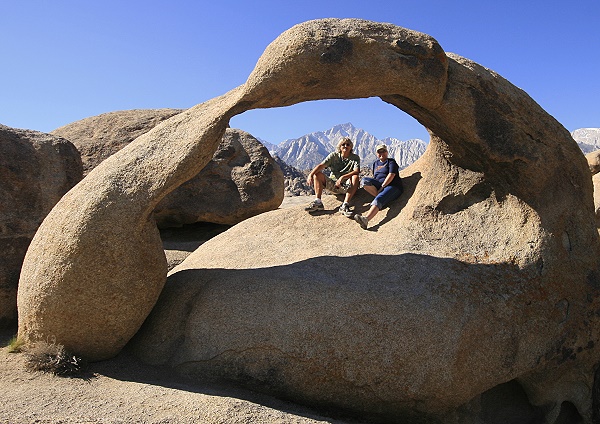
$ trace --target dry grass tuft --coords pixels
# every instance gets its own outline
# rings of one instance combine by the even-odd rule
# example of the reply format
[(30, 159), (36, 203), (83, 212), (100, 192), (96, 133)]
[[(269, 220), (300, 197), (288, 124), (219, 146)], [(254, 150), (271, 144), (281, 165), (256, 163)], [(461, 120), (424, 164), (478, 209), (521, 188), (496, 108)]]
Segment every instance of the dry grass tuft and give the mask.
[(28, 371), (40, 371), (54, 374), (58, 376), (72, 376), (77, 375), (83, 371), (84, 367), (84, 362), (81, 358), (66, 351), (63, 345), (40, 341), (27, 349), (25, 353), (26, 359), (25, 366)]
[(23, 341), (16, 336), (15, 336), (10, 339), (10, 340), (7, 346), (8, 352), (11, 353), (20, 353), (22, 350), (24, 343)]

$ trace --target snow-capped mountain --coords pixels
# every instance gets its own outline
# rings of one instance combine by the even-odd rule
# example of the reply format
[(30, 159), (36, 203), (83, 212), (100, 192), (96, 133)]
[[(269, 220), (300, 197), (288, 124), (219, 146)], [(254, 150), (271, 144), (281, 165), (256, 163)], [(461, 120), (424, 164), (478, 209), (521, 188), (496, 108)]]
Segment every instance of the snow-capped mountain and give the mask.
[(600, 150), (600, 128), (583, 128), (575, 130), (570, 134), (580, 147), (584, 154), (590, 153), (597, 150)]
[(397, 161), (401, 168), (405, 168), (421, 156), (425, 150), (427, 144), (418, 138), (405, 141), (390, 137), (381, 140), (361, 129), (355, 127), (350, 123), (336, 125), (330, 129), (305, 135), (299, 138), (286, 140), (270, 150), (273, 155), (277, 155), (286, 163), (298, 169), (305, 170), (311, 169), (323, 160), (330, 152), (334, 151), (340, 138), (349, 137), (354, 141), (354, 151), (361, 159), (361, 167), (369, 167), (376, 159), (375, 150), (377, 145), (383, 143), (387, 145), (391, 156)]
[(271, 143), (265, 140), (258, 137), (255, 138), (262, 143), (261, 144), (266, 147), (269, 152), (273, 152), (277, 145)]

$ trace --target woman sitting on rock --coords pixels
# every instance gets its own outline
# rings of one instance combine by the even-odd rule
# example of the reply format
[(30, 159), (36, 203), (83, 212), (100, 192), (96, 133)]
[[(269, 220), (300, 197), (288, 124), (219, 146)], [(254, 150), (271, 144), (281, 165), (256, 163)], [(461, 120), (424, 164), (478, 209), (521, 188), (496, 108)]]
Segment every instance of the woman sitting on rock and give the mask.
[(403, 191), (402, 179), (399, 175), (399, 167), (394, 158), (388, 158), (388, 150), (386, 144), (379, 144), (376, 149), (376, 153), (378, 158), (373, 165), (373, 177), (364, 177), (361, 182), (361, 186), (370, 194), (375, 197), (365, 217), (360, 214), (353, 215), (355, 220), (363, 229), (367, 229), (368, 223), (374, 216), (390, 202), (400, 197)]

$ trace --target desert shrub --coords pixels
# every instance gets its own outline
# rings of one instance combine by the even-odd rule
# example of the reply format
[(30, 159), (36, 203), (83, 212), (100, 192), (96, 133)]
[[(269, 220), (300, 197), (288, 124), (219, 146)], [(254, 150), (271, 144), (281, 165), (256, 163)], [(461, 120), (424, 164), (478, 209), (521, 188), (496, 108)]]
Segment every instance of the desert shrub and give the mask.
[(28, 371), (39, 371), (51, 373), (60, 376), (67, 376), (76, 375), (83, 371), (84, 366), (84, 362), (81, 358), (66, 351), (64, 347), (60, 344), (38, 341), (32, 346), (28, 348), (25, 354), (26, 358), (25, 366)]

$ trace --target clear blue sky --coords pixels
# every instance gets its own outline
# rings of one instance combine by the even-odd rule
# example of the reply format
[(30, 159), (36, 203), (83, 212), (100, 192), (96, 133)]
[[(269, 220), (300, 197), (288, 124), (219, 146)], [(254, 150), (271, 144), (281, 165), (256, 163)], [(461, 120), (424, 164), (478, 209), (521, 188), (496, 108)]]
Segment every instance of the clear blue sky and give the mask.
[[(600, 0), (573, 0), (569, 2), (549, 2), (545, 0), (462, 0), (361, 1), (203, 0), (4, 0), (0, 8), (0, 124), (48, 132), (65, 124), (110, 111), (150, 108), (187, 108), (224, 93), (245, 82), (265, 47), (281, 33), (295, 24), (308, 20), (327, 17), (358, 18), (391, 23), (433, 35), (446, 51), (461, 55), (497, 72), (525, 91), (569, 130), (586, 127), (600, 127)], [(285, 108), (249, 111), (232, 119), (231, 125), (273, 143), (329, 128), (336, 124), (350, 122), (380, 138), (391, 136), (404, 140), (411, 138), (427, 139), (427, 133), (419, 123), (403, 112), (377, 99), (312, 101)]]

